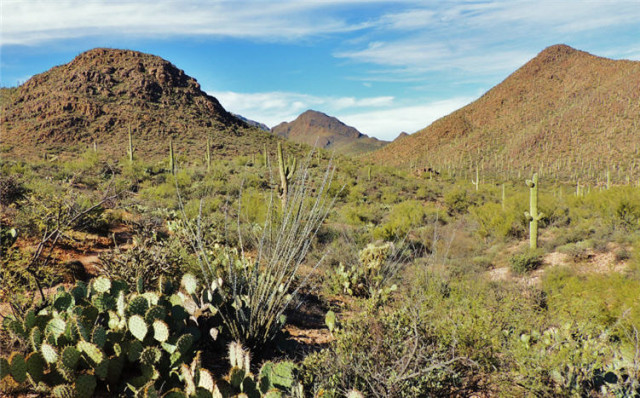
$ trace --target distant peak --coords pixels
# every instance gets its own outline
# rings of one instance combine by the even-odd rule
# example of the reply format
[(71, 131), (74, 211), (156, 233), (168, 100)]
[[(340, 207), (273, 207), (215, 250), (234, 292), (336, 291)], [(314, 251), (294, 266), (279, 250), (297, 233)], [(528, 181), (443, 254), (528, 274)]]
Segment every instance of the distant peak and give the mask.
[(331, 117), (326, 114), (321, 112), (309, 109), (298, 116), (314, 116)]

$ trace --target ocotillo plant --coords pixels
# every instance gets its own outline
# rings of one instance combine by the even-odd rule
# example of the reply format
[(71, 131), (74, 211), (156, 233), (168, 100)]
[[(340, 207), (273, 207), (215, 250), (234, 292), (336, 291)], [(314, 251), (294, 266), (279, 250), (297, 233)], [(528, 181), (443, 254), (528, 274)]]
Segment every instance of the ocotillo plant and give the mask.
[(173, 147), (172, 140), (170, 140), (169, 147), (169, 168), (172, 174), (175, 174), (175, 163), (174, 152)]
[(526, 181), (527, 186), (529, 186), (530, 190), (530, 211), (526, 211), (524, 214), (529, 221), (530, 229), (530, 249), (537, 249), (538, 227), (538, 221), (544, 217), (544, 213), (538, 213), (538, 177), (536, 173), (534, 173), (532, 179)]
[(279, 171), (281, 179), (281, 187), (280, 191), (283, 208), (285, 208), (287, 200), (288, 190), (289, 184), (292, 179), (294, 173), (296, 168), (296, 158), (288, 158), (286, 166), (284, 161), (281, 142), (277, 143), (277, 151)]
[(128, 152), (129, 162), (133, 162), (133, 156), (134, 150), (133, 146), (132, 141), (131, 127), (129, 125), (128, 136), (128, 142), (129, 140), (128, 148)]

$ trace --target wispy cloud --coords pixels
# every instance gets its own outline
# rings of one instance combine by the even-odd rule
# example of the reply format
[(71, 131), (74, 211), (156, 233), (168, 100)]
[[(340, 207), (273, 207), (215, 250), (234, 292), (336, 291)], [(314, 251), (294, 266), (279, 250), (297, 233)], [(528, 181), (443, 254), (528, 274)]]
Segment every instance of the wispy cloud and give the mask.
[(586, 31), (601, 35), (602, 29), (614, 30), (623, 27), (637, 26), (640, 19), (640, 8), (637, 1), (585, 1), (577, 0), (555, 1), (509, 1), (467, 1), (432, 3), (382, 15), (375, 21), (366, 41), (345, 45), (342, 49), (334, 51), (334, 56), (356, 63), (365, 63), (387, 67), (385, 75), (392, 82), (400, 76), (422, 75), (434, 71), (455, 71), (470, 72), (479, 77), (509, 72), (520, 66), (547, 45), (561, 43), (570, 43)]
[(318, 12), (319, 8), (329, 9), (335, 2), (265, 1), (220, 1), (186, 0), (182, 1), (150, 0), (127, 1), (109, 0), (64, 0), (60, 1), (42, 0), (4, 0), (2, 6), (3, 21), (2, 28), (2, 40), (4, 44), (19, 44), (30, 45), (48, 41), (98, 35), (120, 35), (144, 37), (167, 37), (179, 35), (233, 37), (268, 41), (295, 40), (309, 36), (351, 31), (363, 28), (367, 24), (349, 23), (338, 15), (330, 12)]

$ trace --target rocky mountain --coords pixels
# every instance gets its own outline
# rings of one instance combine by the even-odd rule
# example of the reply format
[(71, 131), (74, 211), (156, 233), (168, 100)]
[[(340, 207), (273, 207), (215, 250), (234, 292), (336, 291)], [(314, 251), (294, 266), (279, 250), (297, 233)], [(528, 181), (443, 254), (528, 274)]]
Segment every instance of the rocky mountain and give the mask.
[(275, 139), (270, 134), (251, 127), (225, 110), (216, 99), (202, 91), (197, 81), (169, 62), (157, 56), (128, 50), (98, 48), (80, 54), (68, 64), (58, 66), (33, 77), (17, 88), (3, 89), (0, 94), (2, 141), (2, 151), (6, 157), (41, 155), (46, 151), (65, 152), (79, 151), (96, 142), (99, 148), (124, 157), (130, 131), (138, 154), (166, 154), (167, 141), (172, 138), (178, 149), (189, 147), (190, 153), (204, 153), (206, 137), (211, 137), (214, 148), (225, 148), (225, 153), (247, 153)]
[(330, 150), (334, 150), (338, 153), (343, 154), (357, 154), (371, 151), (385, 146), (388, 142), (376, 139), (363, 134), (354, 128), (346, 125), (336, 118), (313, 110), (307, 110), (291, 122), (284, 122), (276, 126), (271, 129), (272, 133), (295, 142), (306, 144)]
[(477, 100), (409, 136), (399, 139), (370, 155), (371, 159), (384, 164), (411, 166), (433, 166), (441, 168), (473, 168), (479, 163), (484, 170), (555, 170), (569, 177), (578, 170), (595, 174), (607, 169), (640, 176), (640, 62), (601, 58), (565, 45), (556, 45), (547, 48)]

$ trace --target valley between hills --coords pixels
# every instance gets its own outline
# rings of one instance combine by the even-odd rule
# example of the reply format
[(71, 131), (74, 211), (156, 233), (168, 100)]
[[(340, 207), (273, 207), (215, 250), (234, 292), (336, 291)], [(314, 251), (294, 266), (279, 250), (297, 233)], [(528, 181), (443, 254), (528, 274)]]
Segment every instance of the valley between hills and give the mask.
[(7, 396), (322, 397), (521, 397), (634, 397), (640, 390), (640, 62), (602, 58), (564, 45), (553, 45), (545, 49), (475, 101), (421, 129), (388, 142), (371, 137), (332, 116), (313, 109), (271, 128), (230, 112), (179, 67), (159, 57), (131, 50), (96, 48), (80, 54), (71, 61), (34, 76), (20, 86), (0, 89), (0, 391)]

